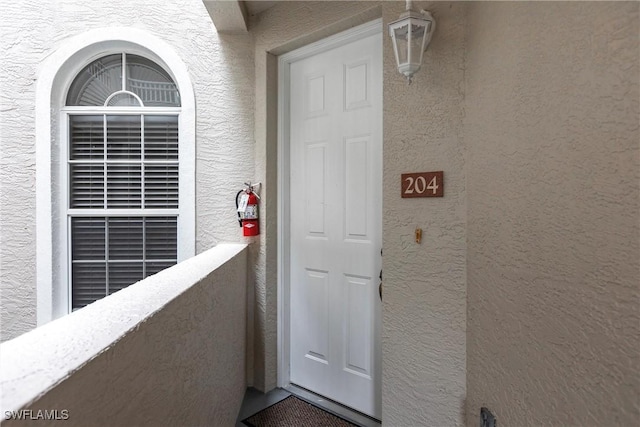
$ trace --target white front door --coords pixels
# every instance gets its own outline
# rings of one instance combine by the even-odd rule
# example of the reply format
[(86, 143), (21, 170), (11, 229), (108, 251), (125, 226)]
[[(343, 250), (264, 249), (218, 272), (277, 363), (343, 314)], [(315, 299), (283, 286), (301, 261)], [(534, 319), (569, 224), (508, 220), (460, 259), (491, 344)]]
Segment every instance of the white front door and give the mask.
[(381, 306), (378, 290), (381, 265), (382, 225), (382, 34), (378, 33), (291, 64), (290, 71), (290, 317), (290, 382), (377, 418), (381, 417)]

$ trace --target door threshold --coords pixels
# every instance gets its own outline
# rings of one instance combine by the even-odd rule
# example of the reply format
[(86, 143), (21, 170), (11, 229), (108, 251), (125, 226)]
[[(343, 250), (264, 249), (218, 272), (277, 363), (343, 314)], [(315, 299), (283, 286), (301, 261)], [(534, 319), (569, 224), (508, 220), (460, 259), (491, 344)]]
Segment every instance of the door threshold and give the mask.
[(290, 384), (284, 387), (284, 390), (323, 409), (362, 427), (381, 427), (381, 422), (376, 419), (322, 396), (294, 384)]

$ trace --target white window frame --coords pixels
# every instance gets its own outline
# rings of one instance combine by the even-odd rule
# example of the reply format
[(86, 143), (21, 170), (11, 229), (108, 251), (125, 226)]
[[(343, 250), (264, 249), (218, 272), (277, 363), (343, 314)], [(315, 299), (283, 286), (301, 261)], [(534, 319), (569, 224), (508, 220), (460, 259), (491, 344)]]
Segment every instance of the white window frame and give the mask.
[[(63, 253), (66, 254), (66, 267), (60, 273), (61, 281), (66, 285), (68, 313), (73, 310), (72, 303), (73, 284), (71, 275), (72, 267), (72, 252), (71, 219), (84, 216), (107, 217), (121, 216), (142, 217), (153, 217), (164, 216), (177, 218), (177, 242), (179, 246), (181, 234), (181, 218), (182, 214), (188, 215), (189, 209), (184, 206), (178, 193), (178, 208), (153, 208), (149, 209), (141, 208), (90, 208), (70, 209), (71, 191), (69, 152), (69, 121), (71, 116), (78, 115), (105, 116), (123, 115), (140, 117), (153, 115), (172, 116), (177, 116), (179, 121), (181, 107), (128, 107), (120, 108), (97, 106), (71, 106), (62, 108), (61, 113), (61, 142), (60, 146), (61, 156), (61, 180), (59, 200), (61, 201), (61, 220), (59, 226), (61, 230), (61, 235), (65, 237), (66, 246)], [(180, 150), (178, 150), (178, 175), (180, 181)], [(144, 200), (144, 186), (142, 186), (142, 200)], [(144, 135), (141, 144), (144, 146)], [(179, 252), (177, 259), (181, 260)], [(144, 128), (144, 123), (142, 119), (141, 124)], [(180, 148), (180, 141), (178, 137), (178, 144)], [(106, 222), (104, 227), (108, 228)], [(108, 132), (108, 127), (104, 130)]]
[[(160, 39), (142, 30), (130, 28), (113, 27), (93, 30), (71, 38), (41, 64), (36, 91), (36, 226), (37, 322), (38, 326), (70, 312), (71, 308), (68, 272), (68, 250), (70, 246), (67, 227), (68, 182), (66, 178), (68, 139), (68, 114), (79, 110), (90, 112), (84, 107), (65, 107), (66, 97), (70, 86), (80, 70), (93, 61), (106, 55), (123, 52), (145, 57), (159, 64), (170, 74), (177, 86), (181, 100), (181, 107), (173, 109), (178, 112), (179, 175), (178, 241), (177, 256), (178, 262), (195, 255), (195, 98), (187, 67), (172, 47)], [(109, 108), (109, 115), (124, 111), (142, 113), (140, 107)], [(169, 112), (169, 108), (158, 108), (163, 112)], [(146, 107), (147, 112), (155, 107)]]

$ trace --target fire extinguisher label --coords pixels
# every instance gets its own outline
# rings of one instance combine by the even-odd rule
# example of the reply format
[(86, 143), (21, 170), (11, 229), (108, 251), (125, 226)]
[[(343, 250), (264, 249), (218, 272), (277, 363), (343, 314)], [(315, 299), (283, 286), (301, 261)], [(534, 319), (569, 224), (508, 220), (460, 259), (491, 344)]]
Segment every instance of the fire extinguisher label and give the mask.
[(244, 219), (257, 219), (258, 217), (258, 206), (256, 205), (247, 205), (245, 211)]
[(249, 196), (249, 195), (245, 193), (240, 196), (240, 199), (238, 203), (238, 207), (237, 211), (240, 213), (245, 213), (247, 209), (247, 207)]

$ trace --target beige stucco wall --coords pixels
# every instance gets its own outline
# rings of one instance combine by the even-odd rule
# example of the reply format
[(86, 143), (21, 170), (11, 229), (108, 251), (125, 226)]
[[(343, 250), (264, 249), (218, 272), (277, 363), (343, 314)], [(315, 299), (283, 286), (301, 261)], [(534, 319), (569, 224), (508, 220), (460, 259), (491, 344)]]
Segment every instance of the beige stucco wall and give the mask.
[[(500, 425), (544, 424), (567, 425), (629, 424), (638, 417), (639, 278), (640, 272), (638, 114), (638, 3), (505, 3), (417, 2), (414, 7), (432, 9), (439, 25), (421, 70), (409, 87), (395, 70), (388, 36), (384, 38), (384, 217), (383, 422), (388, 425), (463, 425), (477, 425), (479, 406), (486, 405), (496, 413)], [(222, 241), (241, 241), (231, 203), (238, 184), (249, 178), (263, 182), (262, 233), (249, 250), (252, 336), (249, 381), (264, 391), (276, 386), (277, 327), (276, 228), (276, 56), (382, 15), (385, 24), (397, 18), (405, 2), (284, 2), (252, 19), (250, 35), (217, 36), (200, 0), (91, 3), (75, 0), (53, 3), (0, 1), (4, 19), (0, 29), (0, 53), (5, 60), (0, 78), (0, 228), (1, 330), (4, 340), (35, 325), (34, 83), (40, 62), (69, 37), (96, 26), (116, 25), (142, 28), (173, 46), (190, 70), (197, 103), (197, 251)], [(400, 173), (443, 169), (446, 175), (444, 199), (401, 200)], [(422, 245), (414, 244), (413, 233), (416, 227), (424, 229)]]
[[(383, 260), (384, 282), (383, 325), (383, 423), (392, 426), (454, 426), (464, 424), (465, 375), (466, 281), (465, 260), (466, 230), (465, 135), (463, 139), (464, 16), (465, 4), (453, 2), (431, 3), (415, 3), (416, 9), (427, 7), (434, 15), (438, 25), (431, 44), (425, 55), (424, 64), (409, 87), (397, 70), (389, 36), (384, 38), (384, 131)], [(399, 178), (403, 172), (444, 171), (444, 198), (401, 199)], [(403, 2), (384, 4), (384, 23), (395, 20), (403, 10)], [(415, 228), (423, 228), (422, 244), (414, 243)]]
[(639, 289), (640, 257), (639, 46), (639, 3), (567, 3), (486, 3), (470, 5), (467, 13), (464, 130), (467, 149), (468, 245), (467, 426), (477, 426), (480, 406), (487, 406), (496, 414), (499, 426), (633, 426), (640, 420), (640, 318)]
[[(52, 2), (0, 0), (0, 53), (3, 57), (0, 78), (0, 145), (0, 339), (7, 340), (36, 326), (36, 281), (35, 114), (36, 84), (42, 72), (40, 64), (60, 48), (71, 38), (90, 30), (105, 27), (131, 27), (143, 30), (167, 43), (178, 55), (188, 68), (196, 99), (196, 251), (200, 252), (220, 242), (242, 242), (235, 212), (234, 197), (243, 182), (254, 178), (253, 99), (253, 58), (252, 39), (250, 35), (218, 36), (201, 0), (181, 0), (168, 2), (115, 0), (107, 2), (91, 2), (72, 0)], [(53, 134), (58, 134), (54, 124)]]
[[(60, 421), (61, 425), (78, 426), (234, 426), (246, 390), (245, 353), (247, 256), (246, 245), (222, 244), (71, 314), (58, 319), (0, 345), (0, 404), (3, 426), (46, 425), (59, 424), (36, 419), (39, 411), (57, 411), (60, 418), (65, 410), (69, 419)], [(26, 421), (8, 420), (11, 411), (32, 410)]]

